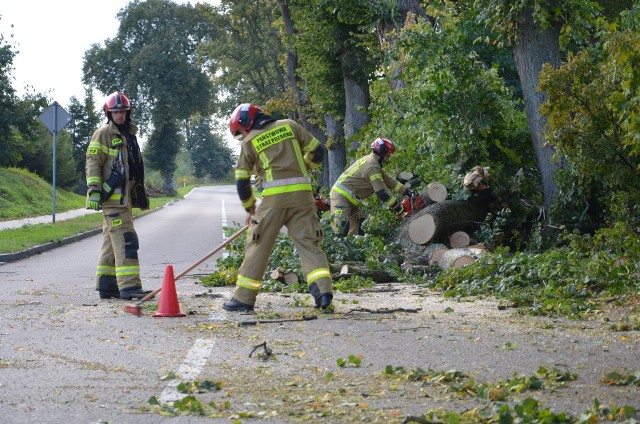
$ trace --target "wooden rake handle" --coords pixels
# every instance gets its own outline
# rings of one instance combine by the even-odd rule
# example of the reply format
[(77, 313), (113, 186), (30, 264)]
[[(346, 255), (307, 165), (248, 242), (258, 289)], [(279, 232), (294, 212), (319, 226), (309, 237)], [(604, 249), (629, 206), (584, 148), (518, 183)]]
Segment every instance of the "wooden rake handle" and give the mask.
[[(195, 268), (203, 262), (218, 252), (232, 242), (249, 229), (250, 225), (248, 222), (247, 224), (221, 244), (194, 263), (185, 270), (180, 273), (174, 277), (174, 280), (177, 280), (182, 277)], [(136, 304), (138, 306), (148, 300), (152, 298), (161, 291), (162, 287), (160, 287), (139, 300)]]

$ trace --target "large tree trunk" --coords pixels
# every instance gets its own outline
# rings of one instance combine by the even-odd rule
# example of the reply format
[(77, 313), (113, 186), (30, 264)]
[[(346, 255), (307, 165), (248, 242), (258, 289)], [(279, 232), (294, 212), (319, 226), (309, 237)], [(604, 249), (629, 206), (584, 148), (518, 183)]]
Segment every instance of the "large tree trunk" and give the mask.
[(345, 126), (345, 139), (350, 143), (348, 149), (350, 151), (357, 150), (358, 146), (356, 141), (350, 139), (355, 134), (365, 125), (369, 123), (370, 119), (368, 113), (368, 109), (370, 101), (369, 85), (367, 81), (359, 83), (350, 76), (345, 75), (344, 80), (345, 94), (346, 98), (345, 117), (344, 128)]
[(544, 63), (548, 63), (554, 66), (559, 66), (559, 25), (552, 23), (548, 28), (543, 29), (534, 22), (531, 9), (527, 6), (519, 16), (517, 31), (517, 38), (513, 48), (513, 52), (522, 88), (526, 114), (542, 180), (545, 207), (547, 212), (547, 221), (549, 222), (549, 212), (556, 194), (557, 188), (553, 173), (560, 165), (551, 161), (553, 153), (552, 147), (545, 145), (544, 132), (547, 122), (546, 118), (539, 112), (539, 108), (546, 98), (546, 94), (538, 91), (539, 75)]
[(331, 188), (346, 167), (346, 154), (345, 147), (344, 128), (339, 120), (334, 116), (326, 114), (325, 117), (325, 121), (328, 139), (327, 143), (328, 153), (328, 160), (326, 169), (328, 170), (328, 182), (327, 187)]
[[(304, 112), (305, 107), (308, 106), (309, 102), (307, 97), (306, 90), (300, 88), (299, 79), (297, 75), (298, 61), (297, 54), (287, 45), (287, 59), (286, 63), (287, 79), (299, 105), (297, 112), (301, 123), (310, 133), (324, 145), (326, 145), (327, 138), (322, 130), (318, 125), (310, 123)], [(290, 11), (284, 0), (278, 0), (278, 4), (282, 15), (286, 33), (289, 38), (295, 36), (295, 31)], [(319, 186), (330, 187), (330, 171), (328, 166), (323, 166), (319, 181)], [(328, 161), (326, 158), (324, 165), (327, 165)]]
[(473, 196), (466, 200), (448, 200), (430, 205), (415, 214), (408, 223), (404, 224), (406, 233), (413, 243), (419, 245), (424, 245), (435, 242), (448, 244), (450, 235), (458, 231), (467, 230), (471, 231), (479, 226), (484, 220), (489, 210), (489, 202), (487, 198), (480, 196)]

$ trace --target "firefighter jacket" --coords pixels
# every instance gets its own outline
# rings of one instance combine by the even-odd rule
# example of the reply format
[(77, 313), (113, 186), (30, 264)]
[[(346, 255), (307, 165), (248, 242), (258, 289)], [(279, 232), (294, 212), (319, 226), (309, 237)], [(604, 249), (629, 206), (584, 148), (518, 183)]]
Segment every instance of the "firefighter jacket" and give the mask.
[(249, 182), (251, 174), (256, 174), (261, 181), (262, 197), (261, 206), (272, 208), (287, 208), (299, 206), (313, 202), (311, 179), (308, 174), (308, 170), (320, 165), (311, 161), (315, 151), (320, 145), (319, 141), (294, 120), (284, 119), (270, 122), (260, 129), (253, 128), (242, 141), (241, 148), (235, 172), (236, 184), (243, 208), (248, 209), (255, 204), (256, 200)]
[(398, 203), (392, 191), (401, 195), (405, 193), (410, 187), (407, 183), (404, 185), (388, 175), (382, 168), (379, 156), (372, 152), (368, 155), (357, 160), (346, 170), (341, 175), (333, 186), (331, 191), (338, 193), (352, 204), (358, 206), (362, 200), (370, 196), (374, 193), (391, 209), (396, 208)]
[[(122, 182), (114, 187), (115, 189), (112, 195), (107, 199), (102, 200), (103, 209), (131, 207), (130, 192), (131, 181), (129, 179), (130, 174), (126, 138), (120, 132), (114, 122), (110, 120), (94, 132), (88, 146), (86, 157), (86, 178), (88, 195), (95, 190), (103, 191), (103, 185), (109, 178), (114, 170), (122, 174)], [(138, 128), (133, 124), (129, 124), (129, 131), (134, 136)]]

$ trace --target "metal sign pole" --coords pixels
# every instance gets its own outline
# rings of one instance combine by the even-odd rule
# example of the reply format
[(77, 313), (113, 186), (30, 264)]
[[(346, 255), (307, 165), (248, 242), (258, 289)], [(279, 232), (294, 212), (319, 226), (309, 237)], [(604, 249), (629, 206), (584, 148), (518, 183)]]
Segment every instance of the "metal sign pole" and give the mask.
[(39, 117), (40, 121), (53, 133), (53, 158), (52, 195), (52, 218), (54, 224), (55, 222), (56, 200), (56, 137), (57, 133), (65, 127), (72, 119), (71, 115), (55, 101), (44, 111), (43, 111)]
[(55, 223), (56, 199), (56, 144), (57, 124), (58, 104), (54, 102), (54, 119), (53, 142), (53, 164), (52, 187), (52, 223), (56, 224)]

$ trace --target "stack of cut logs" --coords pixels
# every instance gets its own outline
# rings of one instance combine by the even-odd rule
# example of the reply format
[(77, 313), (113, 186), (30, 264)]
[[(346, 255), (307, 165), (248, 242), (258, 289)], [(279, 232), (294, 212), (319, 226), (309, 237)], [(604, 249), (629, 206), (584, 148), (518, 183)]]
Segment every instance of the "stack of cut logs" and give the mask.
[[(398, 262), (406, 272), (424, 273), (424, 268), (436, 266), (444, 270), (462, 267), (471, 264), (486, 251), (483, 244), (473, 244), (469, 232), (477, 229), (487, 216), (492, 199), (488, 189), (488, 169), (478, 166), (467, 174), (464, 180), (464, 186), (471, 194), (467, 200), (455, 200), (447, 199), (449, 192), (441, 182), (432, 182), (418, 192), (424, 201), (426, 207), (406, 217), (394, 235), (394, 241), (402, 247), (403, 257)], [(362, 263), (348, 262), (350, 263), (330, 264), (330, 270), (335, 281), (355, 275), (371, 278), (379, 284), (389, 283), (395, 280), (385, 269), (370, 270)], [(296, 283), (300, 280), (297, 274), (276, 268), (271, 274), (272, 279), (290, 285)], [(398, 175), (398, 181), (404, 183), (415, 179), (415, 175), (409, 172), (404, 172)]]
[[(435, 265), (443, 269), (457, 268), (471, 264), (485, 251), (482, 244), (471, 245), (471, 238), (468, 231), (478, 228), (485, 218), (489, 210), (489, 197), (482, 194), (488, 186), (487, 181), (488, 173), (479, 165), (465, 177), (465, 186), (472, 194), (467, 200), (450, 200), (446, 199), (448, 195), (446, 188), (439, 182), (433, 182), (427, 185), (427, 188), (419, 192), (427, 204), (425, 208), (408, 217), (396, 233), (395, 240), (403, 249), (405, 257), (404, 267), (409, 267), (415, 265)], [(432, 187), (439, 187), (434, 197)], [(408, 175), (399, 174), (399, 178), (405, 179)]]

